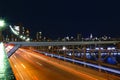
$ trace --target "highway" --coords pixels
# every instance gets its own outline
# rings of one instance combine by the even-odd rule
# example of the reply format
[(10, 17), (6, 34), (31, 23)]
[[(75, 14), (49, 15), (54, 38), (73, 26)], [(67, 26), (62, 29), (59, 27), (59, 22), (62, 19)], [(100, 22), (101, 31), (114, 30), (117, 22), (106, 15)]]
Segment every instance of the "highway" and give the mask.
[(25, 54), (20, 52), (21, 51), (17, 51), (10, 59), (11, 64), (15, 66), (12, 66), (16, 75), (18, 80), (70, 80), (74, 79), (77, 80), (81, 79), (83, 80), (85, 79), (78, 77), (80, 76), (75, 75), (64, 70), (59, 69), (59, 68), (47, 63), (44, 61), (38, 58), (33, 57), (33, 56), (26, 52)]
[[(30, 50), (25, 49), (21, 48), (19, 48), (9, 59), (10, 63), (14, 73), (17, 80), (107, 80), (105, 77), (105, 79), (100, 76), (93, 76), (83, 73), (82, 73), (67, 66), (66, 66), (59, 64), (56, 63), (52, 61), (53, 59), (47, 56), (45, 56), (41, 54), (39, 54)], [(114, 80), (113, 78), (112, 80)]]

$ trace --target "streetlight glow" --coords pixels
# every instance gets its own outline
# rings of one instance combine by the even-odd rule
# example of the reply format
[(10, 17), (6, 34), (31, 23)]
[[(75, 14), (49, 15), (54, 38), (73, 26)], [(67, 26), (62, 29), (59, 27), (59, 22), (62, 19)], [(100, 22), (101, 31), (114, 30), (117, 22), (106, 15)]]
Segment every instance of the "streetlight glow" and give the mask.
[(5, 25), (5, 21), (4, 20), (0, 20), (0, 27), (4, 27)]

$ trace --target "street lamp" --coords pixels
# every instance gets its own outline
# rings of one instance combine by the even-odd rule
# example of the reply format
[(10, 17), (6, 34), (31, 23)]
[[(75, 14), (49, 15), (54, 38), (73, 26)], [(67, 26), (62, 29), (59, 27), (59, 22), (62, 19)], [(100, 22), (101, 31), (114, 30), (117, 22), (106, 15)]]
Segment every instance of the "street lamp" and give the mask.
[(2, 30), (5, 26), (5, 21), (2, 19), (0, 19), (0, 41), (2, 41)]

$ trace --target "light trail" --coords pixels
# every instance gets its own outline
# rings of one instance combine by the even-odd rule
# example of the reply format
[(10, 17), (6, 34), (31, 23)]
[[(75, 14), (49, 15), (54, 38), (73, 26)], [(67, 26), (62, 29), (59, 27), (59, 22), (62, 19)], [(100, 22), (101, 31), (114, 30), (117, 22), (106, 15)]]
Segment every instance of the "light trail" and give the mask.
[[(104, 73), (102, 77), (98, 75), (89, 74), (89, 73), (89, 71), (91, 74), (91, 72), (94, 73), (90, 70), (84, 71), (83, 69), (81, 72), (82, 67), (80, 70), (80, 72), (76, 70), (74, 70), (74, 67), (67, 67), (69, 66), (68, 64), (64, 64), (62, 65), (56, 62), (52, 61), (53, 59), (48, 57), (41, 54), (39, 54), (35, 52), (26, 50), (27, 49), (19, 48), (17, 52), (16, 50), (16, 54), (13, 55), (11, 58), (13, 62), (14, 66), (15, 70), (17, 67), (19, 71), (18, 74), (16, 70), (16, 76), (18, 76), (18, 79), (22, 80), (21, 74), (22, 75), (24, 79), (31, 80), (58, 80), (59, 77), (59, 80), (72, 80), (70, 79), (75, 80), (73, 79), (78, 80), (107, 80), (106, 78), (106, 74), (104, 77)], [(55, 57), (55, 56), (60, 58), (63, 59), (61, 58), (65, 59), (61, 56), (55, 55), (46, 53), (47, 55)], [(25, 70), (22, 64), (24, 64), (26, 68)], [(30, 59), (28, 56), (29, 54), (31, 57)], [(17, 61), (13, 61), (13, 59), (17, 59), (15, 60)], [(15, 58), (14, 55), (15, 55), (17, 57)], [(16, 65), (18, 66), (15, 67), (15, 65)], [(96, 70), (95, 73), (93, 74), (96, 74)], [(55, 65), (55, 70), (54, 68)], [(55, 77), (50, 77), (53, 76)], [(19, 73), (20, 71), (20, 75)], [(67, 73), (64, 73), (65, 72)], [(54, 78), (56, 79), (53, 79)]]

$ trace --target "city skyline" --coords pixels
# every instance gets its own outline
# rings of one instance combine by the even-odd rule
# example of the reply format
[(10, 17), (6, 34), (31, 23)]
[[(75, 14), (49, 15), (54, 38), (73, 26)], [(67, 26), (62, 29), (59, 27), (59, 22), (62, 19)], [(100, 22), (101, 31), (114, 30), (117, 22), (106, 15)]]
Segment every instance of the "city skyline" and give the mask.
[(42, 34), (51, 38), (55, 38), (69, 36), (69, 35), (76, 36), (76, 34), (83, 34), (83, 37), (88, 37), (92, 32), (93, 36), (101, 36), (105, 35), (113, 37), (120, 37), (119, 35), (120, 33), (119, 29), (120, 23), (120, 18), (118, 9), (119, 7), (116, 3), (112, 2), (97, 2), (99, 1), (94, 2), (88, 1), (90, 2), (79, 1), (77, 2), (57, 1), (52, 2), (52, 1), (29, 1), (24, 1), (20, 0), (22, 1), (2, 1), (2, 5), (1, 3), (0, 8), (1, 12), (0, 15), (2, 18), (6, 18), (10, 24), (21, 25), (25, 27), (30, 29), (32, 36), (34, 36), (36, 32), (38, 32), (40, 31), (44, 33)]
[(9, 29), (8, 27), (5, 31), (1, 32), (3, 33), (3, 41), (8, 41), (6, 42), (13, 41), (100, 41), (115, 40), (120, 40), (120, 38), (114, 37), (113, 37), (106, 35), (98, 36), (100, 35), (94, 36), (91, 32), (91, 34), (88, 35), (90, 36), (84, 37), (83, 34), (76, 34), (76, 36), (69, 35), (62, 37), (59, 36), (55, 39), (52, 38), (47, 36), (48, 35), (43, 35), (44, 32), (36, 32), (36, 35), (35, 33), (34, 37), (30, 35), (31, 31), (29, 31), (29, 29), (25, 27), (16, 25), (10, 26), (12, 25), (9, 25)]

